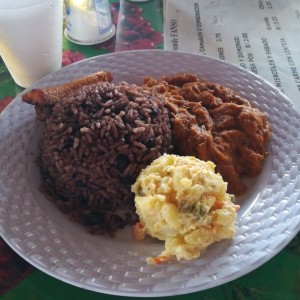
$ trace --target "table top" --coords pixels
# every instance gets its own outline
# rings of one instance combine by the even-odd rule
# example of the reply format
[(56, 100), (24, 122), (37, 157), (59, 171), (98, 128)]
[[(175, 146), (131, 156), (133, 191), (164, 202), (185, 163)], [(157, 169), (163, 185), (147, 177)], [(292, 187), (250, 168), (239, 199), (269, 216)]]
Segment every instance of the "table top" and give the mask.
[[(182, 299), (240, 299), (285, 300), (300, 299), (300, 232), (285, 248), (263, 265), (255, 270), (233, 281), (214, 288), (186, 295), (174, 296), (169, 298)], [(161, 0), (154, 0), (145, 2), (125, 2), (122, 13), (126, 16), (126, 12), (135, 12), (139, 18), (146, 20), (145, 25), (152, 29), (145, 35), (146, 30), (138, 30), (142, 28), (137, 26), (134, 32), (123, 32), (120, 20), (120, 1), (110, 1), (113, 20), (117, 28), (116, 36), (108, 41), (98, 45), (82, 46), (73, 43), (64, 38), (62, 51), (63, 59), (63, 66), (91, 57), (116, 51), (142, 49), (164, 49), (163, 30), (163, 13)], [(0, 238), (0, 294), (2, 299), (99, 299), (117, 299), (122, 297), (117, 296), (101, 294), (76, 287), (55, 279), (30, 265), (20, 257)], [(14, 82), (0, 58), (0, 113), (21, 90)]]

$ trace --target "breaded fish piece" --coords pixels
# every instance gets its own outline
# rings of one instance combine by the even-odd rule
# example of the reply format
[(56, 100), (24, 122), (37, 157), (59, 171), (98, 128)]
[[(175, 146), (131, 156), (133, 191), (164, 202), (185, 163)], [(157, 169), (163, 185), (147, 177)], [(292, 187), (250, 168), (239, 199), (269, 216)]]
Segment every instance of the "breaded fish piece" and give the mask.
[(100, 71), (74, 80), (73, 80), (64, 84), (49, 87), (40, 89), (33, 89), (23, 95), (22, 98), (23, 101), (29, 104), (35, 105), (36, 115), (38, 120), (44, 121), (50, 116), (52, 111), (52, 107), (59, 101), (67, 97), (70, 93), (89, 85), (96, 84), (100, 82), (110, 82), (114, 79), (110, 72)]
[(113, 78), (111, 72), (100, 71), (74, 80), (73, 80), (64, 84), (59, 85), (45, 88), (41, 89), (33, 89), (26, 93), (22, 96), (22, 100), (27, 103), (34, 105), (53, 105), (59, 100), (67, 96), (70, 91), (73, 91), (88, 85), (94, 84), (100, 82), (104, 82), (106, 81), (111, 82)]

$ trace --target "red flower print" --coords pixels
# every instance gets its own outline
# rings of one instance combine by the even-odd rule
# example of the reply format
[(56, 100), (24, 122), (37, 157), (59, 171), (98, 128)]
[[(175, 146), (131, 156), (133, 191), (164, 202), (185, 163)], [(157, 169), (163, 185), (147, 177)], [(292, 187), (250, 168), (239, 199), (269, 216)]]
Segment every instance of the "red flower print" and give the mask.
[(80, 52), (74, 52), (71, 50), (65, 50), (63, 51), (62, 62), (63, 66), (66, 66), (78, 61), (80, 61), (86, 58), (85, 55)]
[(2, 112), (7, 105), (14, 99), (12, 96), (8, 96), (2, 99), (0, 99), (0, 112)]
[(19, 256), (0, 238), (0, 296), (2, 295), (17, 284), (28, 275), (32, 268), (28, 263)]
[(111, 9), (112, 15), (115, 25), (118, 24), (116, 39), (116, 51), (134, 50), (143, 49), (153, 49), (157, 45), (163, 42), (163, 34), (160, 32), (155, 30), (148, 21), (144, 19), (142, 15), (143, 9), (133, 4), (127, 2), (123, 2), (123, 5), (113, 4)]

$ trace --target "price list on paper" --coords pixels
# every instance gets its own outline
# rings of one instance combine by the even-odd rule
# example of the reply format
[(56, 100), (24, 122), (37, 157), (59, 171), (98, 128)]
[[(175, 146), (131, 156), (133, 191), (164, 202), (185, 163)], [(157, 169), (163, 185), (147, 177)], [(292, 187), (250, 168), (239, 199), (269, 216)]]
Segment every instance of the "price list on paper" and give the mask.
[(237, 1), (231, 0), (164, 0), (164, 26), (165, 46), (166, 50), (189, 52), (212, 56), (238, 65), (262, 77), (275, 86), (292, 100), (296, 108), (300, 112), (300, 1), (286, 0), (241, 0)]

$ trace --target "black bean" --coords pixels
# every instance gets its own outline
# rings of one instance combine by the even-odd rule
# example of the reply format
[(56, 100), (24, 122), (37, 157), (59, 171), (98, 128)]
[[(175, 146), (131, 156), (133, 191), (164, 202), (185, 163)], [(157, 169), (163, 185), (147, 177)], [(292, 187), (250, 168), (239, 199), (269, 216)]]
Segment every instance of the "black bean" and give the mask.
[(128, 94), (127, 96), (129, 101), (134, 101), (135, 99), (134, 95)]
[(78, 188), (82, 188), (86, 186), (86, 183), (81, 180), (77, 180), (75, 184), (76, 187)]
[(78, 198), (78, 202), (83, 205), (87, 204), (88, 202), (88, 201), (85, 197), (81, 196), (79, 197)]
[(124, 139), (126, 143), (130, 143), (131, 139), (131, 134), (126, 134), (124, 137)]
[(120, 182), (123, 184), (132, 184), (136, 181), (135, 180), (133, 177), (129, 176), (125, 177), (121, 177), (120, 179)]
[(122, 229), (123, 228), (127, 225), (125, 220), (121, 217), (117, 215), (115, 215), (114, 221), (117, 227), (118, 228)]
[(149, 148), (151, 148), (155, 146), (156, 145), (156, 141), (155, 137), (151, 137), (147, 143), (146, 142), (146, 147)]
[(115, 166), (119, 171), (123, 172), (127, 167), (130, 163), (130, 162), (129, 158), (125, 155), (123, 154), (119, 154), (121, 155), (117, 155), (119, 156), (117, 157)]
[(59, 195), (59, 200), (63, 202), (69, 202), (69, 199), (63, 195), (61, 195), (63, 194)]
[(64, 148), (70, 149), (68, 148), (73, 147), (74, 142), (73, 139), (69, 138), (65, 140), (64, 144)]
[(152, 117), (154, 117), (158, 116), (158, 111), (156, 107), (151, 107), (151, 112), (148, 114)]
[(82, 220), (84, 225), (90, 225), (88, 226), (97, 225), (104, 225), (105, 223), (105, 218), (103, 214), (101, 213), (95, 212), (91, 212), (89, 213), (83, 214)]

